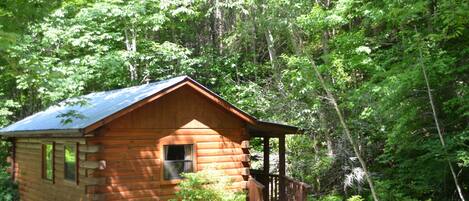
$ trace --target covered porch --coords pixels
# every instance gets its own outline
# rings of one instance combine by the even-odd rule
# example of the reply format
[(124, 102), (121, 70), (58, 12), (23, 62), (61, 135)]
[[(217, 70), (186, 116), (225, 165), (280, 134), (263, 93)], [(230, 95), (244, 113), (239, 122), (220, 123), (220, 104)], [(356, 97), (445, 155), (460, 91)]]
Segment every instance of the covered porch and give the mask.
[[(263, 170), (251, 170), (248, 186), (249, 196), (249, 201), (306, 201), (310, 187), (310, 186), (300, 181), (298, 181), (286, 176), (285, 159), (286, 148), (285, 141), (286, 134), (298, 134), (299, 130), (298, 128), (291, 126), (268, 122), (259, 121), (255, 126), (248, 127), (248, 131), (251, 138), (262, 138), (263, 144)], [(278, 151), (279, 160), (278, 165), (278, 174), (272, 174), (270, 171), (270, 155), (271, 151), (270, 142), (272, 138), (277, 138), (279, 146)]]

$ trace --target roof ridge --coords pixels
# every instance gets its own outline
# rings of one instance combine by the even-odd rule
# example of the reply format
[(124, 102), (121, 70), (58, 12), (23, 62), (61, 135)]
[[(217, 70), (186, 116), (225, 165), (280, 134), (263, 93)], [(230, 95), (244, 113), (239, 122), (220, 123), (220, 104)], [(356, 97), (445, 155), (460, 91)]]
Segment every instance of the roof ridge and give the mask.
[[(172, 80), (185, 78), (183, 79), (190, 78), (190, 77), (186, 75), (182, 75), (182, 76), (173, 77), (168, 79), (160, 80), (156, 80), (153, 82), (146, 83), (138, 85), (137, 85), (121, 88), (114, 89), (102, 91), (89, 92), (91, 93), (81, 95), (76, 97), (70, 97), (72, 98), (76, 98), (93, 94), (103, 93), (108, 92), (118, 91), (120, 90), (134, 88), (141, 87), (147, 85), (153, 85), (162, 84), (162, 83), (171, 81)], [(67, 100), (66, 98), (65, 100)]]

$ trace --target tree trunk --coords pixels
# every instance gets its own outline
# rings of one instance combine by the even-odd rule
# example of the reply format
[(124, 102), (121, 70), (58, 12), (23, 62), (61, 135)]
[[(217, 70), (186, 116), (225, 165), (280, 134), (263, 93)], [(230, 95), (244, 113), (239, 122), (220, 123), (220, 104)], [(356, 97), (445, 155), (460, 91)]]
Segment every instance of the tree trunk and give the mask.
[(428, 96), (432, 111), (433, 118), (437, 129), (437, 132), (439, 136), (440, 142), (443, 148), (446, 160), (450, 169), (451, 173), (457, 189), (458, 193), (459, 196), (462, 201), (465, 201), (461, 188), (457, 179), (457, 175), (455, 171), (451, 162), (448, 157), (448, 153), (446, 145), (444, 139), (443, 134), (440, 127), (439, 122), (437, 115), (436, 110), (434, 103), (432, 94), (431, 89), (426, 71), (425, 65), (423, 63), (423, 56), (421, 48), (419, 46), (419, 63), (421, 67), (423, 73), (426, 86), (426, 88)]
[(131, 28), (130, 30), (126, 29), (124, 31), (125, 37), (125, 41), (126, 49), (129, 53), (131, 56), (132, 57), (127, 59), (129, 59), (129, 66), (130, 80), (133, 81), (137, 80), (138, 79), (137, 66), (133, 61), (134, 54), (137, 52), (137, 35), (135, 29)]
[(365, 176), (366, 179), (370, 188), (374, 201), (379, 201), (374, 187), (373, 182), (369, 174), (368, 169), (366, 163), (362, 157), (361, 157), (358, 146), (349, 129), (347, 125), (340, 109), (335, 98), (329, 89), (326, 85), (322, 76), (319, 71), (319, 70), (314, 61), (312, 58), (309, 58), (310, 62), (321, 85), (325, 91), (339, 118), (340, 124), (341, 124), (348, 139), (353, 148), (353, 150), (361, 165), (363, 169)]
[[(290, 40), (293, 50), (294, 51), (296, 55), (301, 55), (301, 51), (299, 47), (302, 43), (301, 37), (297, 37), (296, 32), (296, 30), (294, 30), (294, 25), (290, 22), (288, 23), (290, 28), (289, 29)], [(300, 44), (297, 44), (297, 40), (298, 42)]]
[(257, 14), (255, 9), (254, 6), (251, 8), (252, 18), (252, 33), (251, 42), (252, 60), (253, 64), (257, 64), (257, 46), (256, 48), (257, 40), (257, 33), (256, 18), (256, 14)]
[(214, 11), (214, 25), (216, 37), (216, 42), (219, 55), (223, 53), (223, 44), (222, 40), (224, 29), (223, 20), (223, 16), (220, 3), (220, 0), (215, 0), (214, 5), (215, 10)]
[(333, 147), (333, 143), (329, 132), (328, 125), (325, 112), (322, 105), (321, 104), (319, 111), (319, 121), (321, 130), (324, 135), (326, 141), (327, 151), (327, 155), (332, 158), (335, 158), (334, 148)]
[(274, 44), (273, 36), (270, 29), (268, 27), (265, 33), (265, 37), (267, 42), (268, 51), (271, 64), (272, 67), (275, 71), (276, 67), (276, 54)]

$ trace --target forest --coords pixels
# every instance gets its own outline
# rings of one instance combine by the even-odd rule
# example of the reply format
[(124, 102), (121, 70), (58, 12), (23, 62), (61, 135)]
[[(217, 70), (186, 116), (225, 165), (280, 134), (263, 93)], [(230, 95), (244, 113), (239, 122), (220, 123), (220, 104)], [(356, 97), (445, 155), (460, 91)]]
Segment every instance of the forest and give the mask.
[[(311, 200), (326, 201), (356, 200), (393, 201), (452, 201), (469, 199), (469, 0), (171, 0), (2, 0), (0, 4), (0, 128), (40, 111), (65, 99), (97, 91), (116, 89), (184, 75), (192, 77), (241, 109), (263, 120), (285, 123), (301, 128), (304, 134), (287, 137), (287, 175), (312, 185)], [(16, 188), (9, 178), (6, 159), (10, 151), (10, 143), (4, 139), (0, 144), (0, 200), (15, 200)], [(253, 152), (262, 150), (261, 142), (253, 140)]]

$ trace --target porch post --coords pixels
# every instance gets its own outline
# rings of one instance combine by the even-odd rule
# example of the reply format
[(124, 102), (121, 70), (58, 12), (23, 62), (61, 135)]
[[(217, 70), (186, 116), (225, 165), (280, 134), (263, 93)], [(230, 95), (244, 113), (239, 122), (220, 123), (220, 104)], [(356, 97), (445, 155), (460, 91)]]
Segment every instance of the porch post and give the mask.
[(285, 172), (285, 135), (284, 135), (280, 137), (279, 138), (279, 200), (281, 201), (285, 201), (286, 199), (286, 191)]
[(269, 199), (269, 178), (270, 160), (269, 156), (270, 152), (270, 148), (269, 145), (270, 137), (264, 137), (263, 140), (263, 178), (264, 182), (263, 185), (265, 185), (264, 192), (264, 201), (268, 201)]

